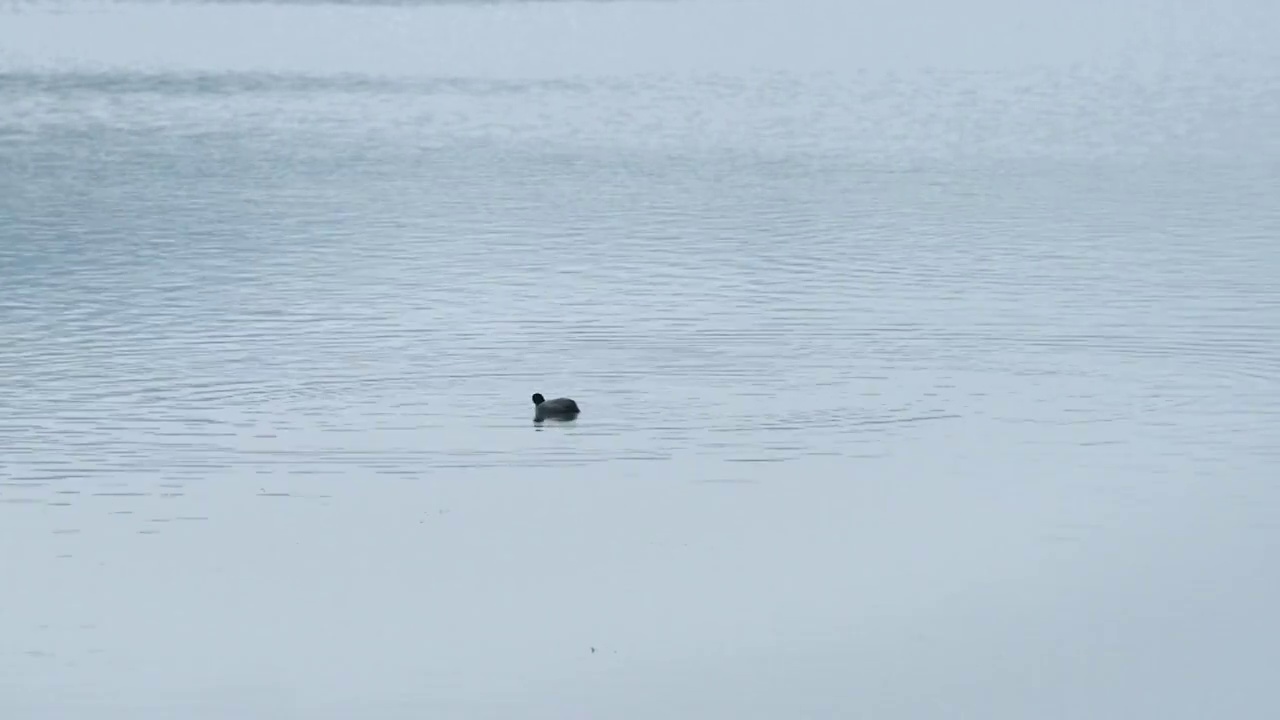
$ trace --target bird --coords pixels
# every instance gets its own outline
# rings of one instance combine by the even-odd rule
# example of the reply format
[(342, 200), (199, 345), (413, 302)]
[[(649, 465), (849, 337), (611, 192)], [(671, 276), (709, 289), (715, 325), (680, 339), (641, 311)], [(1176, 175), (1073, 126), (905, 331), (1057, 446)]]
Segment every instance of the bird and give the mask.
[(578, 404), (570, 398), (558, 398), (547, 401), (541, 393), (536, 393), (531, 397), (535, 407), (535, 422), (540, 422), (547, 419), (562, 419), (566, 420), (575, 418), (580, 412)]

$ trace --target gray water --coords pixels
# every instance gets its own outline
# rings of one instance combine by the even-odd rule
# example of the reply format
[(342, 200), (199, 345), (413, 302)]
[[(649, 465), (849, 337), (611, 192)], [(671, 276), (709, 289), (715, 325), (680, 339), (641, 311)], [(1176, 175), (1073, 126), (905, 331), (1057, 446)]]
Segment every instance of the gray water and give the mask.
[[(1051, 4), (914, 0), (910, 3), (466, 3), (417, 5), (16, 3), (0, 7), (0, 717), (17, 718), (1209, 718), (1275, 718), (1279, 627), (1280, 307), (1280, 6), (1262, 0)], [(533, 424), (532, 392), (575, 397), (584, 410), (576, 423)]]

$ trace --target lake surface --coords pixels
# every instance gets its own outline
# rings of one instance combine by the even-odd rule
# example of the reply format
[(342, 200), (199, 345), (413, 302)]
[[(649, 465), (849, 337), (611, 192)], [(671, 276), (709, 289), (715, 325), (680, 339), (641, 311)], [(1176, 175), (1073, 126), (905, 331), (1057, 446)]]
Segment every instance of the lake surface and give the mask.
[[(564, 2), (423, 4), (15, 3), (0, 6), (0, 715), (6, 718), (1274, 718), (1280, 645), (1280, 486), (1280, 5), (1262, 0), (1027, 4), (869, 3)], [(531, 393), (575, 397), (584, 410), (577, 422), (534, 425)]]

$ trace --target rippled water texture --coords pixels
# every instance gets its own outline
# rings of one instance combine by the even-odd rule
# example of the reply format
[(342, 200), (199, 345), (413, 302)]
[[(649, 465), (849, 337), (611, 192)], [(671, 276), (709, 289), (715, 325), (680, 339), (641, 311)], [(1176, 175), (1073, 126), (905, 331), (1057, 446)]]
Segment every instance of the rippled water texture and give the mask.
[[(1280, 593), (1272, 550), (1280, 541), (1280, 135), (1280, 5), (1254, 2), (912, 3), (466, 3), (418, 5), (17, 3), (0, 7), (0, 716), (8, 718), (317, 717), (874, 718), (1274, 718)], [(575, 422), (534, 425), (531, 393), (575, 397), (584, 411)]]

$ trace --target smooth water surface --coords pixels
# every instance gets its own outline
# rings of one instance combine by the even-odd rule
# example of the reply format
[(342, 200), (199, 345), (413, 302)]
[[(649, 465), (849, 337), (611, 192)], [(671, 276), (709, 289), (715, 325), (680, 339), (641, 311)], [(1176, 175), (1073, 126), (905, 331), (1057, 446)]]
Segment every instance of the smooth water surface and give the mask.
[[(0, 9), (0, 717), (8, 718), (578, 718), (1273, 718), (1280, 710), (1271, 685), (1280, 655), (1280, 582), (1272, 550), (1280, 541), (1280, 139), (1280, 9), (1264, 2), (913, 3), (463, 3), (422, 5), (15, 3)], [(578, 399), (577, 422), (533, 424), (532, 392)]]

